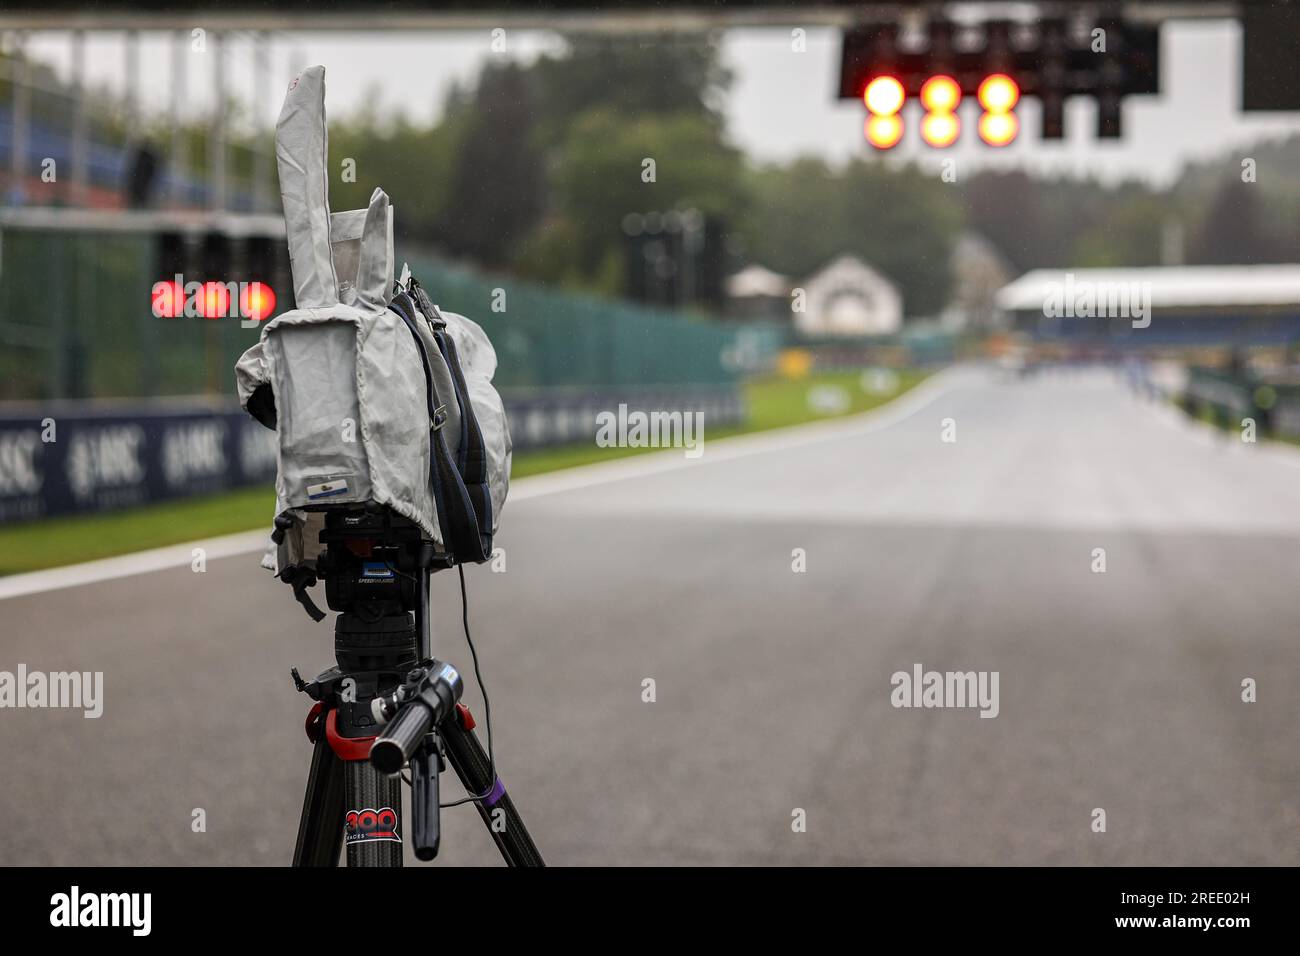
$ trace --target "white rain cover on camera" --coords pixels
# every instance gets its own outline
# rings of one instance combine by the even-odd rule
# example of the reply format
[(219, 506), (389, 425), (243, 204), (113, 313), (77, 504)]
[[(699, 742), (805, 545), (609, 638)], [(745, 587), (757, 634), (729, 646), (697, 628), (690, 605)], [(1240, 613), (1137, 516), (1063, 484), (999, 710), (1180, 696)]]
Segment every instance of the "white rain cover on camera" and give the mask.
[[(430, 487), (430, 445), (426, 382), (419, 350), (403, 319), (388, 309), (393, 283), (392, 208), (384, 191), (375, 189), (367, 209), (331, 214), (328, 205), (327, 138), (324, 104), (324, 67), (308, 67), (290, 86), (277, 126), (276, 151), (297, 308), (265, 323), (258, 343), (242, 356), (236, 368), (239, 396), (245, 407), (256, 386), (269, 383), (275, 398), (279, 442), (276, 515), (310, 506), (373, 500), (416, 522), (432, 540), (442, 543)], [(277, 568), (314, 558), (319, 545), (303, 540), (299, 523), (279, 550)]]

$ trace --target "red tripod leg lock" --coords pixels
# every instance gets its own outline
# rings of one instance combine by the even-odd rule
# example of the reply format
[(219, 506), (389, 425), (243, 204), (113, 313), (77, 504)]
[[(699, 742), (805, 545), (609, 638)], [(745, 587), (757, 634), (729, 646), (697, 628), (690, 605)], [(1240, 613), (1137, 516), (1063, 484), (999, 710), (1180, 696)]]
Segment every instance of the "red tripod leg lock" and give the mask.
[[(310, 710), (305, 721), (305, 729), (308, 739), (314, 744), (319, 738), (323, 721), (326, 739), (334, 753), (341, 759), (346, 761), (367, 760), (375, 736), (349, 738), (339, 735), (337, 727), (337, 709), (331, 709), (322, 717), (325, 708), (323, 702), (315, 702)], [(473, 726), (472, 716), (469, 720), (469, 726)]]
[(325, 722), (326, 738), (331, 748), (338, 757), (345, 761), (365, 761), (369, 759), (371, 747), (375, 739), (374, 735), (362, 737), (350, 738), (341, 736), (338, 732), (337, 725), (338, 709), (331, 709), (326, 716)]
[(476, 727), (476, 723), (468, 707), (461, 703), (456, 703), (456, 709), (458, 720), (462, 729), (469, 731)]
[(323, 710), (323, 703), (318, 701), (313, 704), (307, 716), (305, 723), (305, 732), (310, 742), (315, 743), (319, 737), (320, 730), (319, 725), (320, 717)]

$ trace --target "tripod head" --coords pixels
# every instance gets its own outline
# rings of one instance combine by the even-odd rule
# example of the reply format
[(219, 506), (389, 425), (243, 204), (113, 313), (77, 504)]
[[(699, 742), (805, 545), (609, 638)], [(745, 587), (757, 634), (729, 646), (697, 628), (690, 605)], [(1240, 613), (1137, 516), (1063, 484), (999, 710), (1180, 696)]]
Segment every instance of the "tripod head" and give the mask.
[[(322, 514), (316, 545), (324, 546), (312, 561), (283, 566), (278, 577), (293, 588), (295, 597), (317, 623), (325, 617), (306, 591), (324, 578), (328, 608), (341, 612), (361, 612), (372, 618), (378, 614), (421, 610), (421, 579), (427, 584), (427, 574), (453, 565), (452, 556), (436, 547), (417, 523), (373, 501), (355, 505), (341, 505), (301, 509)], [(280, 545), (289, 531), (299, 525), (311, 526), (300, 517), (284, 514), (276, 518), (272, 539)]]
[(418, 610), (421, 605), (419, 583), (433, 567), (449, 566), (448, 562), (439, 560), (439, 553), (415, 523), (383, 506), (326, 510), (324, 527), (319, 535), (320, 543), (326, 546), (316, 560), (316, 575), (325, 580), (327, 605), (335, 611), (361, 613), (396, 613)]
[[(335, 632), (372, 628), (386, 619), (390, 630), (401, 622), (409, 624), (413, 612), (417, 641), (417, 660), (428, 659), (428, 578), (433, 571), (453, 565), (451, 555), (437, 549), (418, 524), (386, 507), (371, 503), (304, 509), (322, 513), (323, 523), (316, 542), (322, 546), (313, 563), (300, 563), (282, 569), (280, 576), (310, 616), (319, 623), (325, 616), (306, 591), (324, 578), (327, 607), (342, 613)], [(273, 540), (283, 541), (286, 531), (300, 520), (284, 514), (277, 519)]]

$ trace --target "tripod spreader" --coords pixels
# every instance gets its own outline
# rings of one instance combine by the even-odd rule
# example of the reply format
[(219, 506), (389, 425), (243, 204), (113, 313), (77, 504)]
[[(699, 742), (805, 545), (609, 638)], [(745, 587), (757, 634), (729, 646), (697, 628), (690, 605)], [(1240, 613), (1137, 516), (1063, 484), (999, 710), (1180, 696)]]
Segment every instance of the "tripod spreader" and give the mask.
[(384, 732), (375, 739), (370, 750), (370, 762), (377, 770), (390, 775), (398, 774), (420, 747), (425, 737), (451, 713), (463, 693), (463, 683), (458, 670), (449, 664), (433, 660), (425, 666), (415, 668), (407, 674), (407, 681), (388, 697), (378, 697), (372, 703), (372, 712), (377, 721), (385, 725)]

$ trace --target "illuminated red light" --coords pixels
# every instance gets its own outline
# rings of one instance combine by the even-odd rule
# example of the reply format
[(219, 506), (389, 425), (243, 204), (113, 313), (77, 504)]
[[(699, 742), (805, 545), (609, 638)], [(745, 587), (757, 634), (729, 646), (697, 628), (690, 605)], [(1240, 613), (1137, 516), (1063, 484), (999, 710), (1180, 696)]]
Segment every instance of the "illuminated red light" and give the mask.
[(175, 318), (183, 315), (185, 299), (183, 284), (173, 281), (160, 281), (155, 283), (151, 291), (152, 307), (154, 315), (161, 318)]
[(203, 318), (212, 319), (219, 319), (229, 314), (230, 299), (227, 287), (222, 283), (211, 281), (204, 283), (200, 294), (199, 313)]
[(1017, 137), (1019, 124), (1015, 113), (1005, 113), (989, 112), (981, 115), (979, 122), (979, 136), (987, 145), (999, 147), (1009, 144)]
[(957, 81), (950, 76), (940, 74), (929, 78), (921, 87), (920, 100), (926, 110), (933, 113), (952, 113), (961, 101), (961, 91)]
[(868, 109), (875, 115), (884, 117), (896, 114), (901, 108), (905, 99), (905, 91), (900, 81), (893, 76), (883, 75), (874, 78), (868, 83), (864, 92), (864, 102)]
[(922, 119), (921, 130), (922, 139), (931, 147), (942, 148), (952, 145), (958, 137), (960, 130), (960, 125), (957, 115), (946, 112), (927, 113)]
[(257, 321), (261, 321), (269, 317), (274, 311), (276, 297), (270, 286), (259, 282), (252, 282), (243, 287), (240, 298), (240, 305), (241, 313), (245, 318)]
[(903, 124), (901, 118), (893, 113), (889, 115), (870, 115), (866, 121), (864, 129), (865, 138), (873, 147), (883, 150), (891, 148), (897, 144), (903, 135)]
[(1020, 95), (1018, 84), (1009, 75), (998, 73), (985, 77), (978, 89), (977, 95), (980, 105), (990, 113), (1008, 113), (1016, 106)]

